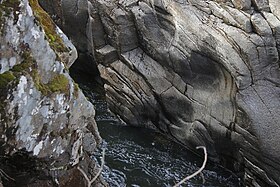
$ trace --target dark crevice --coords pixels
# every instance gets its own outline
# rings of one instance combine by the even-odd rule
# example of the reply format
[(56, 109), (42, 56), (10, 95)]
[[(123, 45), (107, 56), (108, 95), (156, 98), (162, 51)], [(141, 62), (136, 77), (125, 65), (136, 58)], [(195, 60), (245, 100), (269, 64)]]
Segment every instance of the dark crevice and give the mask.
[[(49, 165), (44, 161), (33, 156), (31, 153), (24, 150), (20, 150), (12, 155), (0, 156), (0, 171), (1, 177), (0, 182), (2, 182), (4, 186), (10, 187), (33, 186), (55, 186), (48, 172), (47, 166)], [(5, 151), (0, 148), (1, 155), (5, 155), (4, 153)]]
[(79, 55), (77, 59), (74, 63), (70, 68), (70, 75), (74, 80), (75, 82), (79, 83), (81, 79), (86, 79), (97, 84), (98, 84), (103, 87), (103, 82), (100, 76), (100, 74), (98, 70), (97, 65), (92, 56), (83, 53), (79, 53)]

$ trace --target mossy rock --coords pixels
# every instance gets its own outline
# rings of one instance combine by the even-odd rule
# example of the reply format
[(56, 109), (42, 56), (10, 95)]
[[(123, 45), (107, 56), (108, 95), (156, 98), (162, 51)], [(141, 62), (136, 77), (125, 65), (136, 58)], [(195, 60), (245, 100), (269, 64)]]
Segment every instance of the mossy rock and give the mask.
[(0, 75), (0, 101), (1, 99), (0, 106), (0, 117), (1, 123), (5, 124), (9, 119), (8, 115), (6, 115), (6, 107), (7, 103), (6, 99), (9, 91), (9, 89), (13, 87), (13, 85), (17, 80), (16, 76), (11, 71), (7, 71), (1, 74)]
[(27, 48), (22, 52), (21, 56), (23, 60), (22, 63), (18, 64), (13, 67), (11, 71), (13, 72), (15, 76), (19, 77), (19, 76), (24, 74), (28, 74), (32, 77), (35, 87), (44, 95), (48, 95), (56, 92), (63, 93), (67, 95), (69, 94), (69, 81), (67, 77), (65, 75), (61, 74), (54, 75), (54, 76), (50, 81), (50, 82), (46, 84), (42, 83), (40, 75), (37, 69), (37, 64), (30, 51), (31, 50)]
[(48, 86), (50, 91), (53, 92), (57, 92), (64, 93), (66, 94), (69, 90), (69, 82), (68, 78), (64, 75), (62, 74), (58, 74), (60, 75), (56, 75), (47, 85)]
[(79, 87), (77, 83), (74, 83), (74, 95), (77, 99), (79, 92)]
[(62, 39), (57, 32), (55, 23), (53, 21), (50, 17), (41, 7), (38, 2), (38, 0), (29, 0), (29, 3), (34, 13), (34, 15), (40, 26), (42, 27), (46, 34), (46, 38), (47, 38), (50, 45), (52, 49), (56, 52), (67, 52), (69, 51), (67, 47), (65, 46), (63, 41)]
[(16, 79), (16, 78), (12, 72), (10, 71), (6, 71), (8, 72), (4, 72), (3, 74), (0, 74), (0, 90), (5, 89), (12, 81)]
[(21, 74), (27, 71), (27, 72), (31, 73), (29, 72), (36, 67), (36, 62), (34, 58), (32, 56), (30, 51), (28, 50), (30, 49), (26, 49), (22, 52), (21, 56), (23, 60), (21, 63), (14, 66), (11, 71), (18, 74)]
[(52, 79), (48, 84), (43, 84), (41, 81), (40, 75), (39, 75), (38, 71), (34, 70), (32, 72), (32, 77), (35, 84), (35, 87), (44, 95), (48, 95), (54, 93), (63, 93), (67, 95), (69, 95), (69, 81), (67, 77), (65, 75), (61, 74), (55, 75)]

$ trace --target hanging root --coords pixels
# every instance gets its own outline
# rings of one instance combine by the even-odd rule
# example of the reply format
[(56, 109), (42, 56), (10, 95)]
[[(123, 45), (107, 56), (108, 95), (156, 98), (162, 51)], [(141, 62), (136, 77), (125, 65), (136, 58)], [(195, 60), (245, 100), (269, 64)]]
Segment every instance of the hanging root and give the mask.
[(0, 170), (0, 176), (4, 178), (6, 180), (10, 180), (14, 181), (16, 180), (11, 177), (1, 169)]
[(77, 168), (83, 175), (87, 182), (88, 186), (89, 187), (91, 187), (92, 183), (99, 177), (101, 173), (105, 163), (105, 149), (103, 149), (102, 153), (101, 166), (99, 170), (95, 176), (92, 180), (89, 179), (86, 173), (85, 173), (83, 169), (78, 166)]
[(174, 187), (178, 187), (185, 182), (190, 179), (201, 173), (205, 167), (207, 162), (207, 154), (206, 147), (202, 146), (199, 146), (195, 148), (198, 149), (203, 149), (204, 151), (204, 161), (200, 169), (191, 175), (190, 175), (186, 177), (182, 180), (173, 186)]

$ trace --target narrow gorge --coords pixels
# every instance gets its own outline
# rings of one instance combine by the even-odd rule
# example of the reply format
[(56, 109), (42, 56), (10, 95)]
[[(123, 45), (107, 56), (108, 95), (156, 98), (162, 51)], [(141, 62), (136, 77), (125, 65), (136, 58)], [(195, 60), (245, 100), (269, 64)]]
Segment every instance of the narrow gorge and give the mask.
[[(280, 186), (280, 90), (280, 63), (279, 59), (280, 45), (280, 0), (27, 0), (1, 0), (0, 5), (0, 85), (1, 155), (11, 155), (23, 150), (44, 165), (43, 176), (49, 180), (36, 180), (61, 186), (83, 186), (87, 183), (76, 167), (81, 166), (91, 177), (100, 169), (94, 158), (90, 159), (101, 141), (94, 118), (95, 112), (93, 105), (89, 102), (69, 74), (69, 67), (88, 75), (104, 86), (109, 109), (124, 123), (131, 126), (146, 128), (160, 133), (194, 152), (196, 146), (205, 146), (210, 162), (222, 165), (240, 176), (243, 186)], [(105, 180), (100, 177), (93, 186), (107, 186)]]

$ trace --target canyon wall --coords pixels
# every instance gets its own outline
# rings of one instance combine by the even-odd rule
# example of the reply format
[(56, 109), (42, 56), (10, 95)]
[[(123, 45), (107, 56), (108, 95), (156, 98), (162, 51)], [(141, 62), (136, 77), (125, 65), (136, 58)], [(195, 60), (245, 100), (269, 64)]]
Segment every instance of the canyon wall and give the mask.
[[(9, 175), (15, 179), (15, 182), (10, 179), (10, 185), (20, 186), (24, 185), (43, 186), (86, 186), (86, 180), (76, 167), (80, 165), (88, 175), (93, 175), (99, 170), (99, 166), (90, 158), (97, 146), (101, 141), (94, 118), (95, 114), (93, 105), (88, 101), (69, 75), (69, 68), (77, 58), (77, 50), (71, 42), (55, 24), (49, 16), (39, 5), (37, 0), (2, 0), (0, 5), (0, 113), (1, 175), (4, 185), (8, 182), (2, 178), (3, 170)], [(99, 179), (95, 182), (96, 186), (103, 186)], [(10, 163), (10, 167), (5, 166), (5, 162)], [(21, 171), (22, 176), (17, 176)]]
[[(52, 11), (58, 17), (62, 28), (69, 36), (78, 48), (85, 49), (98, 65), (101, 76), (105, 83), (105, 88), (110, 109), (128, 124), (158, 129), (191, 149), (201, 145), (206, 146), (211, 159), (223, 164), (235, 171), (243, 173), (246, 185), (253, 186), (280, 186), (280, 146), (278, 142), (280, 138), (280, 80), (279, 63), (280, 41), (280, 3), (276, 0), (145, 0), (60, 0), (58, 11)], [(55, 10), (49, 1), (42, 2), (48, 10)]]

